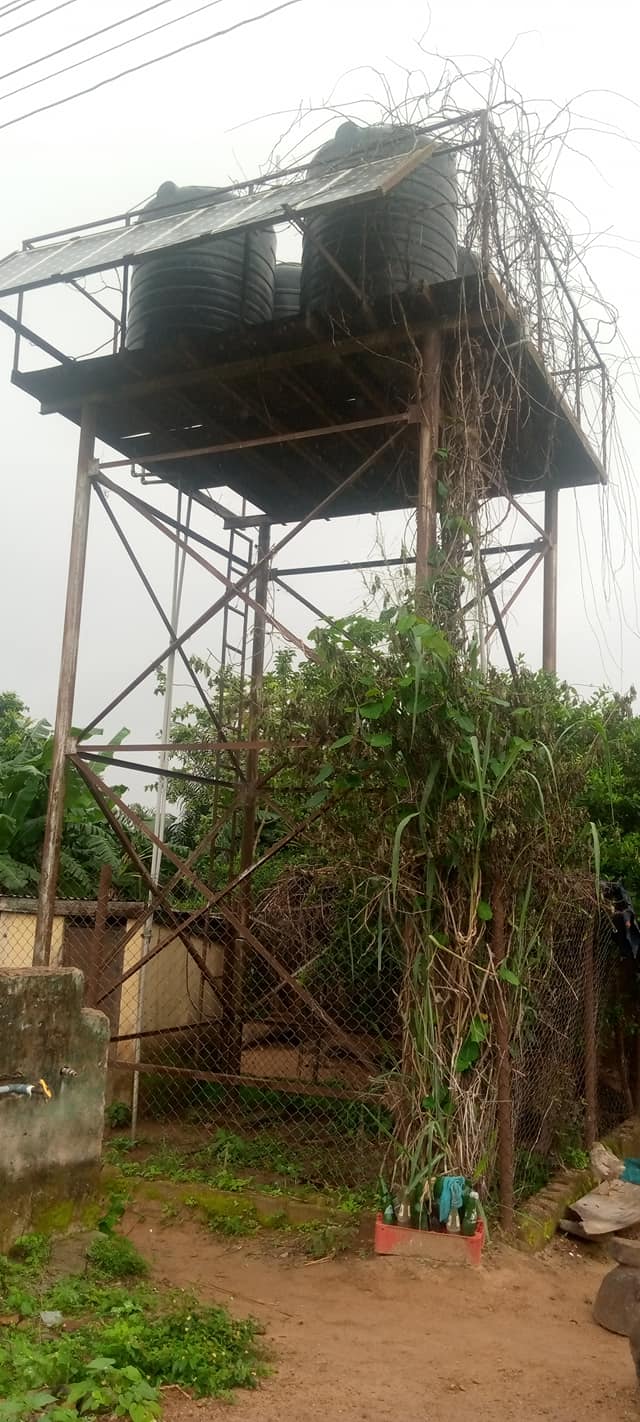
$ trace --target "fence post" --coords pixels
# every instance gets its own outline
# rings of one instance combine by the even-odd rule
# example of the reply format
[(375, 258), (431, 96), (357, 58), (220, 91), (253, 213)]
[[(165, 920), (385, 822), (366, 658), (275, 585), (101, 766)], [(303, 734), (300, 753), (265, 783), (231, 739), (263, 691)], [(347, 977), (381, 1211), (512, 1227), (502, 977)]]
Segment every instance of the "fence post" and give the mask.
[(584, 1068), (585, 1084), (585, 1144), (589, 1151), (597, 1139), (598, 1124), (597, 1097), (596, 1007), (594, 960), (594, 948), (599, 926), (599, 917), (596, 911), (593, 928), (585, 945), (584, 966), (583, 1001)]
[(104, 950), (104, 942), (108, 912), (108, 906), (112, 880), (112, 872), (110, 864), (104, 864), (101, 869), (100, 874), (90, 958), (87, 980), (85, 988), (87, 1006), (95, 1007), (98, 998)]
[(495, 884), (492, 900), (493, 917), (492, 922), (492, 950), (495, 970), (494, 1021), (495, 1040), (498, 1054), (497, 1075), (497, 1112), (498, 1158), (500, 1202), (500, 1220), (503, 1231), (509, 1232), (514, 1228), (514, 1159), (509, 1017), (506, 993), (507, 987), (497, 973), (506, 956), (504, 892), (502, 883), (499, 879)]

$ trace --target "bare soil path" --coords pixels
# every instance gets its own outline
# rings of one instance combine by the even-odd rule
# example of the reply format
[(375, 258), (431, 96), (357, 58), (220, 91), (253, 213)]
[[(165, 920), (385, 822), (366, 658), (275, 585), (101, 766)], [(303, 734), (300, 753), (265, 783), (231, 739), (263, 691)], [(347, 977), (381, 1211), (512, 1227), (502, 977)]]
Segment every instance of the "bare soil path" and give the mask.
[(560, 1241), (537, 1259), (506, 1249), (492, 1250), (481, 1270), (352, 1256), (309, 1263), (288, 1250), (286, 1235), (275, 1243), (223, 1241), (190, 1220), (165, 1222), (153, 1209), (128, 1217), (127, 1232), (150, 1261), (156, 1280), (193, 1290), (203, 1299), (223, 1303), (240, 1315), (253, 1314), (264, 1326), (275, 1369), (256, 1392), (237, 1392), (235, 1406), (210, 1401), (199, 1402), (168, 1392), (164, 1416), (171, 1422), (327, 1422), (543, 1422), (640, 1422), (640, 1402), (626, 1340), (606, 1333), (591, 1321), (591, 1302), (609, 1262)]

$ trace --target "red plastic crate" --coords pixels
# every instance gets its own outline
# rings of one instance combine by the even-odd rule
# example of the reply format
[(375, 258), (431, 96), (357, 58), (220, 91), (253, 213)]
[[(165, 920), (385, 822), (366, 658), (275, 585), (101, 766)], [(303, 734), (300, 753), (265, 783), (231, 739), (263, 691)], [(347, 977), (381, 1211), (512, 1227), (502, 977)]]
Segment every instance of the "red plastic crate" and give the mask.
[(469, 1237), (456, 1233), (440, 1233), (436, 1231), (426, 1231), (385, 1223), (381, 1214), (376, 1217), (374, 1247), (376, 1254), (430, 1259), (442, 1262), (464, 1262), (476, 1267), (480, 1265), (485, 1236), (484, 1222), (479, 1219), (475, 1234)]

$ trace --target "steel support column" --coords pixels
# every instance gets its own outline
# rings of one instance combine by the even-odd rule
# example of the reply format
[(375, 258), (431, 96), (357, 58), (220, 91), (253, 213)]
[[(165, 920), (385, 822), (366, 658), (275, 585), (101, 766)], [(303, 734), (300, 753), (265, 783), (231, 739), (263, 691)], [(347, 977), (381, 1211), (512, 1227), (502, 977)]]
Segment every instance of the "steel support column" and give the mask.
[(68, 570), (65, 612), (48, 802), (41, 866), (38, 908), (33, 955), (33, 965), (45, 965), (49, 962), (63, 823), (68, 743), (72, 724), (88, 533), (91, 491), (91, 470), (94, 454), (95, 432), (95, 409), (91, 406), (84, 406), (82, 413)]
[(557, 551), (558, 529), (558, 488), (548, 488), (545, 493), (545, 532), (547, 543), (544, 560), (543, 603), (543, 669), (554, 674), (557, 668)]
[(436, 452), (438, 444), (440, 401), (441, 339), (439, 330), (433, 328), (427, 334), (423, 343), (418, 400), (419, 405), (418, 486), (416, 517), (416, 569), (415, 578), (416, 602), (424, 610), (428, 597), (428, 588), (433, 561), (433, 553), (436, 543), (437, 493)]
[[(255, 586), (255, 605), (248, 713), (247, 736), (248, 741), (256, 740), (259, 732), (264, 671), (266, 616), (270, 569), (269, 557), (270, 537), (270, 524), (260, 526), (257, 550), (258, 571)], [(224, 996), (226, 1027), (223, 1020), (224, 1044), (226, 1064), (229, 1071), (240, 1071), (242, 1047), (242, 1013), (244, 993), (245, 940), (242, 932), (235, 935), (232, 946), (226, 953)], [(240, 860), (241, 873), (253, 863), (257, 816), (259, 751), (252, 749), (247, 752), (246, 767), (246, 797), (243, 819)], [(247, 878), (241, 892), (240, 918), (243, 929), (249, 925), (251, 912), (252, 892), (251, 878)]]

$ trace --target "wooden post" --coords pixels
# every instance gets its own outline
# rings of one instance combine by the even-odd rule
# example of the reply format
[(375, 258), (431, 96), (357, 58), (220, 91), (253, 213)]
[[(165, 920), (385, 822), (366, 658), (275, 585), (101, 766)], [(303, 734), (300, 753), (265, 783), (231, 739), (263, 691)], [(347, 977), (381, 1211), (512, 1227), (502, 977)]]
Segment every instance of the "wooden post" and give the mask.
[(33, 965), (48, 965), (49, 961), (64, 812), (65, 780), (68, 743), (72, 723), (88, 532), (91, 488), (90, 475), (95, 439), (95, 410), (93, 406), (84, 406), (82, 412), (69, 560), (65, 612), (48, 802), (41, 866), (38, 907), (33, 956)]
[(589, 936), (585, 946), (583, 994), (584, 1075), (585, 1079), (585, 1144), (587, 1149), (591, 1149), (597, 1139), (598, 1125), (597, 1096), (596, 1003), (594, 961), (594, 949), (599, 927), (599, 916), (596, 912), (593, 930)]
[(514, 1157), (509, 1016), (507, 1001), (508, 985), (499, 978), (498, 971), (506, 956), (504, 895), (502, 884), (498, 881), (495, 886), (492, 901), (493, 916), (492, 925), (492, 950), (495, 971), (494, 1028), (498, 1058), (497, 1067), (497, 1115), (500, 1204), (500, 1221), (504, 1232), (510, 1232), (514, 1227)]
[(557, 668), (557, 552), (558, 530), (558, 488), (547, 488), (545, 495), (545, 532), (548, 541), (544, 559), (543, 610), (543, 669), (554, 674)]
[(88, 1006), (96, 1007), (100, 992), (100, 981), (104, 952), (104, 947), (109, 900), (112, 880), (112, 872), (110, 864), (103, 864), (100, 874), (89, 969), (85, 986), (85, 998)]
[(432, 328), (427, 334), (423, 344), (418, 396), (419, 412), (418, 486), (416, 516), (416, 566), (415, 581), (416, 603), (419, 610), (425, 612), (429, 601), (429, 584), (433, 566), (433, 551), (436, 545), (437, 523), (437, 460), (440, 414), (441, 339), (439, 330)]
[[(247, 730), (247, 738), (250, 742), (258, 739), (262, 701), (265, 649), (266, 610), (270, 572), (268, 556), (270, 541), (270, 524), (263, 524), (259, 529), (257, 552), (258, 571), (255, 584), (255, 601)], [(245, 965), (245, 941), (240, 931), (227, 951), (228, 957), (223, 984), (223, 994), (227, 1011), (227, 1028), (224, 1039), (227, 1070), (240, 1073), (241, 1067)], [(249, 868), (254, 858), (258, 798), (257, 789), (259, 762), (259, 750), (251, 749), (247, 752), (245, 798), (242, 830), (240, 863), (241, 871)], [(242, 928), (249, 925), (252, 899), (252, 884), (249, 876), (241, 891), (240, 919)]]

